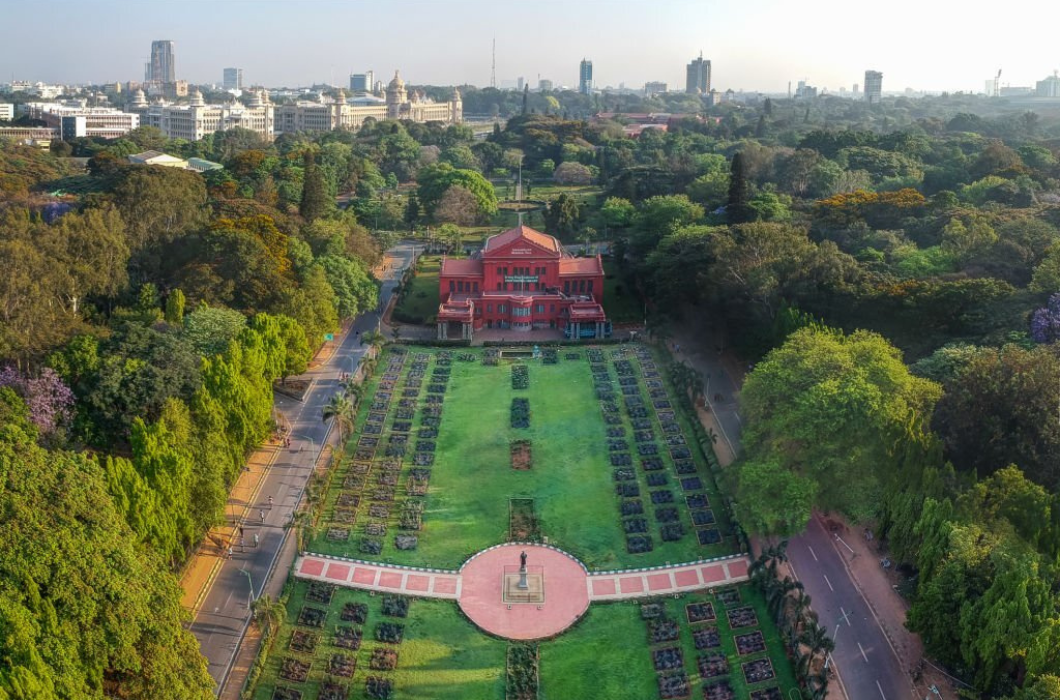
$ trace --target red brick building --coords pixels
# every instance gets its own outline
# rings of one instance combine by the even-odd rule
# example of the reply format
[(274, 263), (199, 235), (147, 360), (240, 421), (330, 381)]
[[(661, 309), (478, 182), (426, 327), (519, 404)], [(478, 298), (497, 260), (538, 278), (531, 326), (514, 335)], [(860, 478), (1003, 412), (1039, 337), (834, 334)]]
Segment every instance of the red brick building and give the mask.
[(576, 258), (566, 252), (554, 237), (522, 225), (489, 238), (482, 250), (468, 259), (443, 259), (440, 275), (440, 305), (437, 317), (438, 338), (472, 338), (473, 332), (484, 328), (523, 331), (552, 328), (562, 330), (569, 339), (596, 338), (610, 335), (611, 328), (601, 304), (604, 274), (600, 257)]

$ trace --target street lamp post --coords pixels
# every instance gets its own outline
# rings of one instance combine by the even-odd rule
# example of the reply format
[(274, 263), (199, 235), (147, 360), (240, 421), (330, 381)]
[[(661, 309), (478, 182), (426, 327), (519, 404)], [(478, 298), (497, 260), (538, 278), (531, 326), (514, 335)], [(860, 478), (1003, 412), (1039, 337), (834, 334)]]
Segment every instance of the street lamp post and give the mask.
[(249, 593), (248, 602), (247, 606), (248, 610), (252, 608), (255, 598), (251, 575), (249, 571), (244, 567), (238, 570), (246, 576), (248, 581)]

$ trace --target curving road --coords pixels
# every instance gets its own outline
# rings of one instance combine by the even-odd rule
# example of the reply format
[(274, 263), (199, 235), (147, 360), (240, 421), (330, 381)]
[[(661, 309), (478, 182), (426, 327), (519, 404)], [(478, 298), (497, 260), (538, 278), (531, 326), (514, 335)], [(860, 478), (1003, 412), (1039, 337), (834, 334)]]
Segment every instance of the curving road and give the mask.
[[(250, 619), (250, 602), (260, 594), (282, 551), (289, 531), (285, 526), (293, 517), (330, 427), (321, 420), (322, 409), (339, 389), (339, 378), (342, 373), (355, 371), (367, 349), (360, 344), (360, 332), (376, 331), (380, 315), (400, 279), (402, 270), (410, 264), (415, 251), (412, 243), (402, 243), (386, 253), (393, 262), (383, 279), (380, 308), (355, 319), (350, 331), (328, 361), (305, 375), (314, 381), (303, 402), (277, 395), (275, 407), (290, 422), (292, 439), (290, 447), (281, 450), (273, 462), (253, 504), (245, 528), (246, 549), (225, 560), (190, 627), (199, 643), (219, 692), (223, 687)], [(259, 538), (258, 546), (252, 546), (255, 535)]]
[[(812, 598), (812, 606), (836, 643), (833, 659), (845, 695), (851, 700), (903, 700), (918, 696), (908, 674), (848, 570), (846, 562), (853, 554), (814, 517), (804, 533), (790, 539), (787, 551), (792, 570)], [(685, 330), (673, 338), (679, 344), (681, 357), (702, 373), (705, 380), (705, 395), (721, 428), (722, 436), (735, 455), (739, 453), (742, 424), (734, 397), (738, 395), (740, 379), (730, 376), (711, 340), (693, 336), (691, 330)]]

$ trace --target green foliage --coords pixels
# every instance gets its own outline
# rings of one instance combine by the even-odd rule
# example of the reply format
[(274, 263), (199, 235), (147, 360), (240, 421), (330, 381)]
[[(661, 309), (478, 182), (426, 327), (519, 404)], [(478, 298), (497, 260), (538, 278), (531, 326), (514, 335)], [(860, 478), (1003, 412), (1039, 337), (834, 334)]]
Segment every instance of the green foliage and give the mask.
[(90, 456), (47, 451), (9, 432), (0, 443), (0, 507), (6, 526), (0, 529), (0, 545), (5, 553), (5, 565), (0, 573), (0, 625), (6, 632), (0, 640), (0, 694), (13, 700), (120, 697), (144, 700), (167, 697), (211, 699), (213, 686), (195, 640), (182, 626), (184, 616), (177, 583), (158, 556), (137, 543), (137, 538), (123, 521), (105, 487), (105, 474)]
[(179, 288), (174, 290), (167, 295), (165, 307), (165, 320), (168, 324), (178, 326), (182, 325), (184, 320), (185, 300), (183, 292)]
[(316, 164), (312, 156), (307, 153), (306, 158), (301, 200), (299, 206), (299, 213), (306, 222), (310, 223), (323, 216), (327, 209), (329, 204), (328, 194), (326, 190), (325, 176), (320, 166)]
[(230, 342), (239, 336), (247, 324), (246, 317), (240, 312), (222, 307), (209, 307), (203, 306), (185, 317), (183, 335), (201, 356), (208, 357), (222, 353), (227, 349)]
[(787, 537), (802, 532), (809, 520), (819, 485), (812, 479), (797, 474), (774, 460), (761, 462), (747, 460), (734, 465), (735, 473), (734, 480), (735, 516), (746, 531), (762, 535)]
[(446, 163), (439, 163), (422, 168), (418, 174), (417, 179), (419, 185), (417, 193), (420, 204), (429, 217), (434, 217), (435, 211), (447, 190), (454, 186), (462, 187), (474, 195), (480, 216), (487, 217), (494, 215), (497, 210), (497, 201), (494, 187), (481, 175), (473, 170), (456, 169)]
[[(744, 437), (745, 457), (749, 462), (774, 463), (816, 486), (812, 504), (817, 507), (844, 512), (858, 520), (874, 513), (882, 488), (901, 463), (900, 449), (925, 442), (929, 415), (941, 392), (937, 384), (909, 375), (898, 351), (877, 334), (860, 331), (850, 335), (811, 327), (795, 331), (782, 346), (769, 354), (748, 377), (740, 395), (747, 427)], [(780, 503), (770, 507), (780, 510)]]

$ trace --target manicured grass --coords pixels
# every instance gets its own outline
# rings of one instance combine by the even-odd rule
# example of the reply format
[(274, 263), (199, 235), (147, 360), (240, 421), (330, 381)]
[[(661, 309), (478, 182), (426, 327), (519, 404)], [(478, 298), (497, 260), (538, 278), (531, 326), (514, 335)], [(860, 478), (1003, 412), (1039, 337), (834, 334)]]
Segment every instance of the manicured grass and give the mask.
[[(645, 472), (634, 466), (655, 550), (636, 555), (627, 552), (608, 448), (607, 430), (596, 397), (586, 351), (578, 349), (580, 358), (546, 366), (539, 360), (529, 362), (530, 386), (528, 390), (512, 390), (510, 360), (493, 367), (454, 359), (443, 411), (418, 547), (412, 551), (400, 551), (394, 545), (400, 502), (390, 505), (390, 529), (378, 557), (358, 551), (367, 505), (363, 498), (358, 523), (347, 542), (328, 541), (324, 522), (310, 546), (310, 551), (419, 566), (456, 568), (475, 552), (508, 540), (509, 498), (533, 498), (541, 533), (552, 544), (576, 555), (590, 570), (659, 565), (728, 554), (735, 551), (730, 536), (718, 544), (703, 546), (697, 540), (672, 461), (664, 447), (659, 450), (685, 533), (678, 541), (664, 542), (654, 519)], [(730, 528), (717, 490), (696, 446), (689, 442), (722, 534)], [(533, 468), (524, 472), (510, 469), (510, 441), (527, 438), (532, 442)], [(511, 429), (509, 415), (513, 397), (528, 397), (531, 412), (530, 429)], [(626, 440), (635, 451), (631, 421), (623, 414)], [(414, 450), (407, 451), (401, 483), (405, 483)], [(345, 475), (340, 470), (331, 493), (332, 504)], [(420, 415), (417, 411), (410, 443), (416, 443)], [(687, 440), (693, 437), (686, 417), (681, 418)], [(436, 349), (415, 348), (410, 351), (436, 356)], [(656, 422), (656, 439), (662, 445), (662, 434)], [(610, 364), (614, 349), (603, 349)], [(367, 411), (362, 409), (358, 424), (359, 431)], [(480, 357), (481, 350), (459, 350)], [(388, 434), (393, 417), (389, 417), (383, 435)], [(380, 368), (386, 366), (386, 355), (381, 357)], [(639, 378), (643, 397), (648, 394)]]
[[(350, 698), (365, 698), (365, 682), (368, 675), (384, 676), (392, 679), (397, 690), (396, 697), (420, 700), (500, 700), (504, 695), (505, 642), (483, 634), (463, 617), (452, 602), (421, 599), (411, 601), (408, 617), (404, 619), (383, 616), (381, 610), (383, 597), (356, 590), (340, 588), (335, 589), (325, 625), (313, 654), (289, 652), (288, 645), (295, 630), (310, 630), (296, 625), (309, 585), (305, 582), (295, 582), (288, 606), (288, 615), (280, 631), (254, 695), (255, 700), (270, 700), (276, 685), (289, 687), (303, 692), (304, 700), (316, 699), (321, 683), (325, 680), (328, 661), (333, 653), (346, 653), (357, 657), (357, 670), (351, 679), (333, 679), (350, 685)], [(304, 683), (293, 683), (280, 679), (279, 674), (285, 656), (313, 661), (309, 679)], [(335, 630), (339, 624), (359, 627), (363, 632), (361, 650), (351, 651), (334, 646)], [(373, 671), (368, 667), (372, 651), (380, 647), (391, 647), (398, 652), (398, 667), (392, 672)], [(404, 626), (404, 641), (398, 645), (386, 645), (374, 640), (374, 629), (380, 622), (395, 622)], [(368, 605), (368, 619), (364, 625), (339, 621), (343, 607), (346, 602), (359, 602)]]
[(407, 290), (404, 290), (394, 309), (394, 315), (397, 320), (410, 323), (427, 323), (432, 321), (437, 312), (440, 301), (439, 292), (439, 276), (442, 259), (438, 256), (430, 256), (424, 255), (419, 258), (419, 264)]
[(645, 316), (645, 308), (636, 291), (622, 276), (618, 269), (617, 265), (612, 258), (607, 257), (603, 259), (605, 277), (604, 282), (603, 303), (606, 314), (613, 323), (643, 323)]
[[(453, 602), (418, 599), (411, 601), (407, 619), (391, 618), (381, 615), (383, 596), (337, 587), (328, 610), (327, 620), (312, 654), (292, 652), (287, 648), (294, 630), (310, 630), (296, 625), (309, 585), (305, 582), (295, 582), (288, 606), (288, 612), (253, 698), (270, 700), (277, 684), (302, 691), (304, 700), (316, 699), (331, 655), (338, 652), (355, 655), (358, 667), (352, 679), (336, 679), (350, 684), (350, 698), (364, 698), (365, 679), (372, 674), (393, 679), (396, 697), (420, 700), (503, 700), (506, 642), (483, 634), (461, 615)], [(748, 698), (751, 691), (779, 684), (786, 698), (795, 685), (793, 670), (784, 653), (783, 643), (768, 617), (762, 596), (749, 585), (740, 586), (741, 602), (733, 607), (752, 606), (758, 615), (758, 625), (733, 631), (729, 626), (725, 606), (712, 591), (643, 601), (663, 604), (666, 615), (680, 623), (679, 640), (650, 646), (647, 623), (641, 619), (639, 603), (594, 604), (578, 623), (559, 637), (539, 643), (541, 700), (565, 700), (569, 698), (656, 698), (657, 684), (651, 653), (654, 648), (680, 646), (693, 698), (701, 698), (703, 681), (697, 674), (697, 657), (708, 652), (695, 650), (692, 634), (695, 629), (716, 625), (723, 645), (718, 650), (729, 659), (729, 681), (737, 698)], [(398, 653), (397, 669), (388, 673), (369, 670), (369, 661), (374, 648), (390, 646), (374, 641), (375, 626), (385, 621), (404, 625), (404, 642), (393, 647)], [(771, 657), (777, 678), (748, 687), (740, 665), (767, 656)], [(293, 684), (277, 677), (286, 657), (313, 662), (308, 681)], [(340, 624), (360, 627), (363, 633), (362, 649), (354, 652), (334, 647), (335, 628)], [(734, 635), (760, 629), (766, 641), (766, 651), (742, 657), (736, 651)], [(718, 620), (690, 626), (685, 615), (686, 604), (710, 600)], [(365, 603), (369, 617), (363, 626), (339, 620), (346, 602)]]
[(637, 605), (615, 603), (591, 605), (585, 616), (573, 627), (555, 639), (540, 645), (540, 700), (566, 700), (576, 698), (635, 698), (648, 700), (657, 697), (651, 659), (646, 641), (646, 636)]

